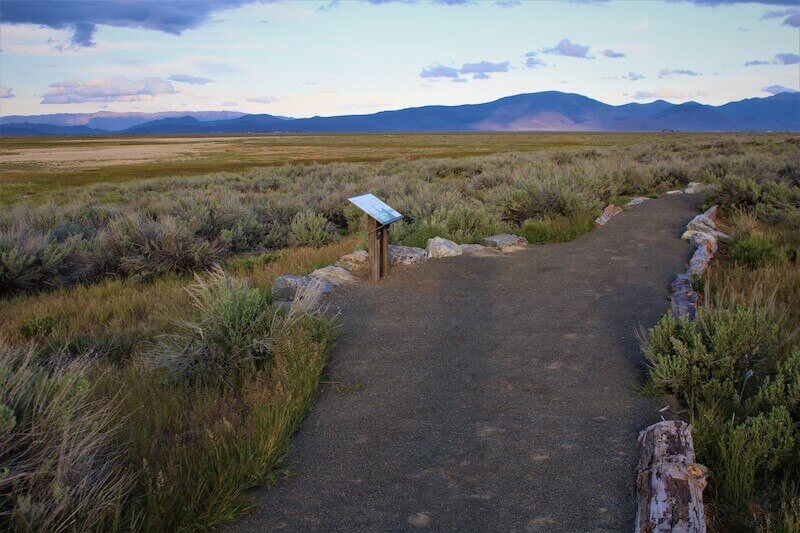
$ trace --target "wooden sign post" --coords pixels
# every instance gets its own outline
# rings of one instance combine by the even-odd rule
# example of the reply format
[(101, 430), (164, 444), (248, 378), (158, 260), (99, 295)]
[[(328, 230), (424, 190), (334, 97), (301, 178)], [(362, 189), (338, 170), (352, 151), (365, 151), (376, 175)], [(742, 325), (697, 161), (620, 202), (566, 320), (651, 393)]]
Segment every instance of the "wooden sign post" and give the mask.
[(402, 218), (401, 214), (371, 194), (365, 194), (348, 200), (364, 211), (367, 215), (367, 241), (370, 269), (370, 278), (372, 283), (377, 283), (381, 277), (388, 276), (390, 261), (388, 247), (388, 230), (389, 224)]

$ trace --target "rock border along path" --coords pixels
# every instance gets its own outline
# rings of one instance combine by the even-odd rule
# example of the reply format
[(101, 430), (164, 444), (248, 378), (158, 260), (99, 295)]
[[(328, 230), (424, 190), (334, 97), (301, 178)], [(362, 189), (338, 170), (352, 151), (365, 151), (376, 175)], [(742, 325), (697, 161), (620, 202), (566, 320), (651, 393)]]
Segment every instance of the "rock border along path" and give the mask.
[(318, 402), (294, 438), (292, 478), (258, 492), (256, 512), (229, 526), (235, 531), (294, 530), (401, 530), (427, 526), (434, 530), (630, 530), (635, 518), (636, 437), (640, 429), (660, 419), (658, 403), (633, 391), (644, 380), (644, 363), (635, 334), (637, 327), (653, 325), (668, 306), (666, 289), (677, 271), (684, 270), (692, 250), (679, 236), (701, 202), (697, 195), (680, 194), (645, 202), (616, 216), (605, 225), (568, 243), (528, 247), (511, 254), (459, 255), (397, 269), (376, 287), (361, 283), (338, 287), (332, 294), (331, 307), (341, 310), (342, 334), (331, 359)]

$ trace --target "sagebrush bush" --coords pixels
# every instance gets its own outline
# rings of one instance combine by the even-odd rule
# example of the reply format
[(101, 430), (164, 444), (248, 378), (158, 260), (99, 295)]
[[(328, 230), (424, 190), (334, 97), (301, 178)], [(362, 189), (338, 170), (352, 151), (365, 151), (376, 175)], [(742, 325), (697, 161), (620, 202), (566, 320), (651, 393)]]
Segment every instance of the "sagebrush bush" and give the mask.
[(320, 246), (337, 239), (337, 234), (333, 225), (322, 215), (309, 210), (298, 212), (293, 218), (289, 226), (287, 239), (290, 244), (294, 246), (303, 246), (307, 245)]
[(131, 486), (131, 478), (120, 467), (121, 450), (113, 444), (117, 407), (114, 401), (93, 399), (89, 364), (84, 360), (52, 359), (45, 364), (40, 362), (33, 346), (13, 347), (0, 343), (0, 523), (6, 531), (87, 531), (108, 529), (118, 525), (120, 507)]

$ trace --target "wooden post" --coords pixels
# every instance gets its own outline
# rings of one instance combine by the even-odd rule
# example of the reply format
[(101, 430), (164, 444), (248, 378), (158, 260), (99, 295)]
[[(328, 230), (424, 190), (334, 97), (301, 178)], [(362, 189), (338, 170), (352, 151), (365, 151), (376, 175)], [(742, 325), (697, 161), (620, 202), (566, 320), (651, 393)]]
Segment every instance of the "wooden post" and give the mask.
[(373, 284), (377, 284), (380, 277), (380, 254), (381, 250), (378, 236), (379, 226), (378, 221), (372, 217), (368, 216), (367, 219), (367, 231), (368, 247), (370, 270), (370, 279)]
[(389, 267), (390, 261), (388, 248), (389, 238), (388, 232), (389, 226), (385, 225), (381, 227), (380, 252), (381, 257), (380, 266), (380, 276), (385, 277), (389, 275)]

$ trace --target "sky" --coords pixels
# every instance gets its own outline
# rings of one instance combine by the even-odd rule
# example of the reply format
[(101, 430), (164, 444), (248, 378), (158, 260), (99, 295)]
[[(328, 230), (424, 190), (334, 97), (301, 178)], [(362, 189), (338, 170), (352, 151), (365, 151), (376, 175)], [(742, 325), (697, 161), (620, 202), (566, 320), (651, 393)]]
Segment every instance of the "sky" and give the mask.
[(663, 99), (676, 103), (692, 100), (713, 105), (800, 88), (800, 0), (621, 0), (507, 1), (439, 0), (265, 1), (253, 0), (1, 0), (0, 5), (0, 115), (93, 112), (98, 111), (137, 112), (224, 110), (298, 117), (357, 114), (431, 104), (453, 105), (484, 102), (515, 94), (551, 90), (579, 93), (614, 105)]

